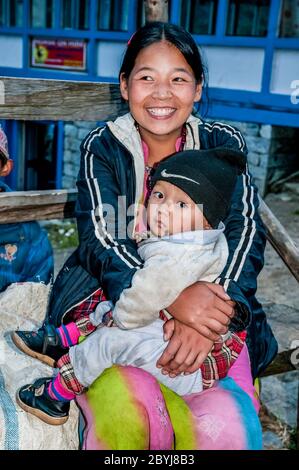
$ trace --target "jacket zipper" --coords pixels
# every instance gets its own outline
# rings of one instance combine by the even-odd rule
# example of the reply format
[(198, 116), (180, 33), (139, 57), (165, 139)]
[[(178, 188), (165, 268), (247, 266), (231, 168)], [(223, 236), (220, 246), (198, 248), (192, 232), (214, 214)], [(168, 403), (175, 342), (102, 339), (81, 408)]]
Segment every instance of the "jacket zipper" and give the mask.
[(130, 155), (133, 164), (132, 167), (133, 176), (135, 184), (135, 194), (133, 194), (133, 189), (131, 189), (131, 193), (132, 201), (134, 201), (134, 224), (132, 234), (132, 238), (134, 238), (135, 230), (136, 225), (137, 221), (138, 201), (136, 201), (136, 195), (137, 183), (135, 167), (134, 157), (131, 151), (115, 136), (109, 127), (108, 128), (108, 129), (113, 139)]

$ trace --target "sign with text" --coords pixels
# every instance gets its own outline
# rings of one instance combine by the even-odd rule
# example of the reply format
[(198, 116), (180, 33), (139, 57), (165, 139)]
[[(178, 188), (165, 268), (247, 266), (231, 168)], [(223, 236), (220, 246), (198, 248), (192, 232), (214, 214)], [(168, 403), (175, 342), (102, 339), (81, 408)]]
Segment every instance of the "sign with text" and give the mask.
[(40, 39), (34, 38), (32, 41), (32, 48), (31, 65), (35, 67), (63, 69), (82, 71), (86, 69), (86, 42), (79, 40), (71, 40), (65, 39), (61, 40), (53, 39)]

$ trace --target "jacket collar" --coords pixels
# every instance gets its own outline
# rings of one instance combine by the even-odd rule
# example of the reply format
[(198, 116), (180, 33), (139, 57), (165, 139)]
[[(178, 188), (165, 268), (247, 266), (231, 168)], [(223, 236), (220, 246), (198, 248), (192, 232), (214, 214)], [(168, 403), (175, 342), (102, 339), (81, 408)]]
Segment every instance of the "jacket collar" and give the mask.
[[(130, 113), (128, 113), (118, 118), (114, 121), (109, 121), (107, 124), (110, 130), (113, 134), (130, 152), (134, 158), (135, 166), (138, 171), (136, 173), (137, 177), (140, 176), (143, 185), (144, 167), (144, 159), (140, 135), (136, 128), (134, 119)], [(185, 150), (200, 149), (199, 126), (202, 122), (200, 118), (190, 115), (187, 121), (187, 130)]]

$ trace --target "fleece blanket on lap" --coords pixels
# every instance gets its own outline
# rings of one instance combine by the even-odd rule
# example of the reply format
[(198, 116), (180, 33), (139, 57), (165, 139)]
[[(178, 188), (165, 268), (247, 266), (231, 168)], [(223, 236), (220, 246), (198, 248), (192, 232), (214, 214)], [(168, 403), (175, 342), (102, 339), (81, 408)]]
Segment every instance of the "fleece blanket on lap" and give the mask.
[[(86, 394), (78, 397), (77, 402), (82, 414), (80, 421), (80, 448), (90, 450), (102, 449), (142, 450), (149, 449), (153, 450), (236, 449), (257, 450), (262, 448), (262, 439), (261, 426), (250, 398), (230, 377), (224, 379), (215, 387), (198, 394), (193, 394), (183, 398), (157, 382), (152, 376), (143, 370), (132, 367), (114, 366), (106, 371), (94, 383)], [(109, 408), (103, 408), (102, 403), (109, 404)]]

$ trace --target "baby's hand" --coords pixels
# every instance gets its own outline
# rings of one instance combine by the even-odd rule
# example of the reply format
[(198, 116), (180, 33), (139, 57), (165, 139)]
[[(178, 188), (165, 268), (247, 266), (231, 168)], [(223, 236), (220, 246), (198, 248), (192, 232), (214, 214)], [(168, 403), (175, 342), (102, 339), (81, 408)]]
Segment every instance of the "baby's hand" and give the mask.
[(171, 338), (174, 332), (175, 327), (174, 323), (174, 319), (170, 319), (165, 322), (163, 326), (164, 336), (163, 335), (164, 341), (169, 341)]

